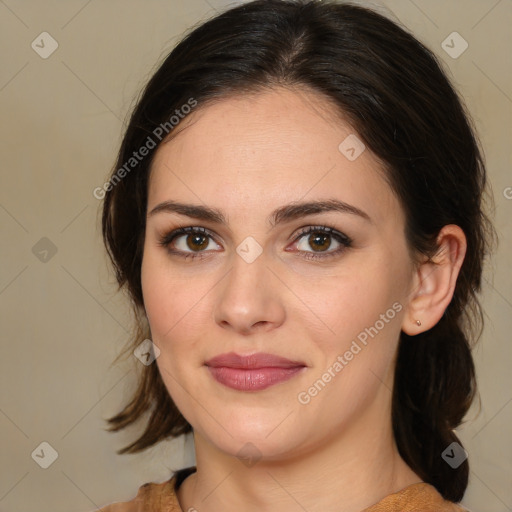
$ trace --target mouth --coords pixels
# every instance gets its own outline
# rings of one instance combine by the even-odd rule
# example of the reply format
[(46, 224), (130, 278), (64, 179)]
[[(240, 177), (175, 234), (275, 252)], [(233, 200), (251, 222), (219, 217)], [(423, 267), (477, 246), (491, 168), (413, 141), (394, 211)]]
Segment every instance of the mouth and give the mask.
[(232, 352), (217, 356), (205, 362), (212, 377), (218, 382), (233, 389), (241, 391), (259, 391), (292, 378), (305, 370), (307, 365), (303, 362), (290, 360), (279, 356), (266, 353), (260, 353), (244, 356)]

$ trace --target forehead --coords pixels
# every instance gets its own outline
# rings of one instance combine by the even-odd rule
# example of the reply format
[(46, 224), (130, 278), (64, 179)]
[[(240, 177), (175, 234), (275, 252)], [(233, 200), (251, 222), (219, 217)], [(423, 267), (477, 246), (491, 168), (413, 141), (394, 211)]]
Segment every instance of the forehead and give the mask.
[(170, 140), (160, 145), (153, 161), (149, 185), (148, 209), (161, 201), (177, 198), (195, 203), (201, 202), (220, 208), (259, 209), (264, 206), (269, 210), (286, 202), (317, 198), (335, 197), (364, 206), (376, 215), (397, 207), (394, 197), (384, 177), (382, 165), (376, 157), (364, 147), (354, 130), (330, 101), (310, 91), (279, 88), (248, 95), (238, 95), (198, 107), (179, 124)]

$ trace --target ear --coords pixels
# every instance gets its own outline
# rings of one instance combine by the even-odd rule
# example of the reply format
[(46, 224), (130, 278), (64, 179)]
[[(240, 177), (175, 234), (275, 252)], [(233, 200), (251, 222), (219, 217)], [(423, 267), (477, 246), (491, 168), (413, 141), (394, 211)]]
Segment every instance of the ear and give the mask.
[[(424, 262), (415, 268), (412, 290), (409, 300), (406, 313), (403, 318), (402, 329), (407, 335), (415, 335), (428, 330), (438, 323), (452, 299), (458, 275), (466, 253), (466, 238), (462, 229), (458, 226), (451, 224), (443, 227), (439, 233), (437, 240), (438, 251), (431, 259)], [(421, 325), (417, 325), (417, 320), (421, 321)]]

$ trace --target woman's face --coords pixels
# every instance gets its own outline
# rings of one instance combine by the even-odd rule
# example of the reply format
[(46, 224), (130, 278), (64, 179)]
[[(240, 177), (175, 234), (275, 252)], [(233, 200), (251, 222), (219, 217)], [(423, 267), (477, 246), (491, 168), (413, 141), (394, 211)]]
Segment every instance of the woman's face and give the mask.
[[(333, 107), (311, 92), (276, 89), (255, 95), (227, 99), (192, 112), (175, 130), (188, 126), (177, 137), (159, 148), (153, 163), (148, 192), (148, 212), (142, 269), (143, 296), (153, 341), (161, 352), (156, 362), (171, 397), (195, 431), (225, 453), (235, 455), (250, 441), (263, 457), (282, 458), (318, 448), (322, 443), (389, 422), (394, 357), (412, 284), (413, 268), (404, 236), (404, 212), (383, 177), (378, 161), (356, 138), (349, 125), (333, 118)], [(233, 352), (242, 356), (266, 352), (292, 361), (290, 369), (267, 368), (274, 363), (255, 363), (260, 369), (213, 368), (205, 363), (218, 355)], [(197, 227), (204, 231), (172, 235), (174, 229)], [(180, 208), (180, 213), (170, 203), (188, 204), (197, 210)]]

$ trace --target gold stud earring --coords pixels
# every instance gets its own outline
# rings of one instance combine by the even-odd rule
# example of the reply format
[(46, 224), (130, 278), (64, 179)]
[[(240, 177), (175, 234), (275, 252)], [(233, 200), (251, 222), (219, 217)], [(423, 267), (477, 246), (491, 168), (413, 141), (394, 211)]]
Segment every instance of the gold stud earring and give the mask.
[(421, 321), (420, 320), (416, 320), (416, 322), (415, 322), (417, 326), (421, 326)]

